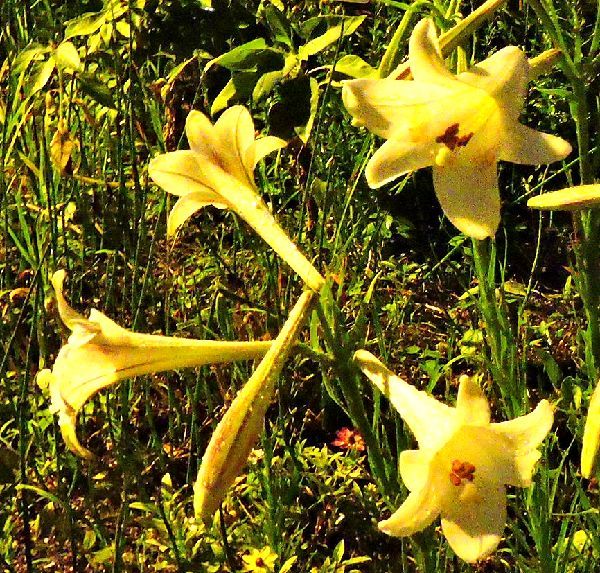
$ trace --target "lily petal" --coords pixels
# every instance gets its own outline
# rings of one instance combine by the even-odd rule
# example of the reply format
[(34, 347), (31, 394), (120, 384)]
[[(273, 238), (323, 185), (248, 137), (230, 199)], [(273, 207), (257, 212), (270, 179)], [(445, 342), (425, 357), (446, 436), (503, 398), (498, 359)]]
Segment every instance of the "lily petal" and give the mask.
[(167, 236), (171, 236), (175, 234), (178, 229), (196, 212), (206, 206), (211, 205), (223, 210), (229, 206), (223, 201), (221, 196), (214, 193), (193, 192), (181, 197), (180, 197), (168, 215), (167, 226)]
[(479, 130), (486, 119), (497, 109), (494, 100), (484, 91), (475, 89), (455, 81), (452, 87), (431, 83), (394, 80), (358, 79), (344, 82), (343, 93), (344, 105), (353, 117), (355, 123), (384, 138), (417, 144), (426, 143), (434, 143), (455, 125), (462, 135)]
[(429, 142), (417, 145), (413, 143), (389, 139), (377, 150), (368, 162), (365, 173), (370, 188), (377, 188), (396, 179), (402, 175), (415, 170), (432, 165), (434, 160), (436, 145)]
[(399, 537), (411, 535), (423, 529), (431, 524), (440, 513), (440, 502), (437, 494), (434, 488), (426, 487), (417, 491), (411, 492), (404, 502), (389, 519), (379, 522), (378, 526), (381, 531), (389, 535)]
[(471, 163), (456, 162), (452, 167), (433, 167), (433, 176), (435, 192), (444, 212), (451, 222), (462, 232), (467, 235), (481, 240), (495, 235), (500, 221), (500, 199), (497, 178), (496, 162), (492, 159), (491, 161), (481, 161), (479, 165), (475, 166)]
[(581, 458), (581, 472), (584, 477), (589, 479), (592, 475), (600, 446), (600, 381), (596, 387), (590, 401), (584, 432), (582, 453)]
[(149, 174), (155, 183), (170, 193), (179, 196), (184, 196), (190, 193), (200, 193), (218, 198), (218, 194), (212, 188), (211, 181), (198, 162), (193, 151), (185, 150), (180, 150), (157, 156), (152, 159), (148, 167)]
[(541, 453), (537, 450), (534, 450), (525, 454), (519, 454), (515, 456), (514, 474), (512, 479), (507, 478), (504, 484), (518, 487), (529, 487), (531, 484), (534, 470), (537, 463), (541, 457)]
[(552, 427), (554, 416), (552, 407), (548, 401), (542, 400), (533, 411), (526, 415), (504, 422), (491, 424), (492, 431), (500, 433), (509, 439), (515, 451), (521, 453), (534, 450), (540, 445)]
[(237, 105), (225, 110), (214, 125), (214, 130), (224, 152), (221, 159), (227, 161), (227, 171), (237, 179), (252, 188), (255, 186), (253, 169), (248, 169), (245, 160), (246, 151), (253, 146), (255, 140), (254, 125), (250, 112), (243, 106)]
[(463, 488), (461, 495), (450, 499), (450, 503), (444, 503), (442, 510), (442, 530), (454, 552), (462, 559), (471, 563), (486, 557), (495, 550), (501, 539), (506, 520), (506, 496), (504, 486), (492, 483), (477, 487), (473, 484), (466, 484)]
[(284, 140), (274, 136), (266, 136), (255, 140), (250, 147), (249, 146), (244, 155), (244, 165), (251, 174), (255, 168), (257, 163), (267, 155), (286, 146), (287, 142)]
[(409, 62), (410, 70), (415, 81), (433, 83), (453, 87), (457, 84), (457, 79), (446, 67), (442, 56), (434, 23), (431, 19), (422, 19), (415, 27), (411, 35), (409, 42)]
[[(354, 360), (362, 371), (370, 380), (389, 400), (409, 427), (419, 443), (420, 449), (439, 448), (452, 435), (455, 425), (454, 409), (436, 400), (424, 391), (420, 391), (397, 376), (383, 365), (377, 358), (367, 351), (359, 350), (354, 355)], [(436, 424), (431, 424), (434, 419)]]
[(420, 490), (425, 487), (429, 474), (432, 458), (431, 453), (420, 450), (405, 450), (400, 453), (399, 464), (401, 477), (403, 482), (410, 491)]
[(89, 321), (82, 315), (74, 310), (67, 302), (63, 294), (64, 282), (67, 273), (62, 269), (55, 272), (51, 278), (51, 283), (55, 291), (58, 312), (62, 321), (69, 329), (73, 330), (78, 326), (86, 327)]
[(518, 123), (512, 123), (504, 127), (506, 136), (502, 138), (499, 150), (499, 159), (517, 164), (532, 165), (551, 163), (563, 159), (571, 153), (572, 147), (568, 142), (556, 136), (534, 130)]
[(589, 208), (595, 208), (600, 206), (600, 184), (590, 184), (571, 187), (539, 195), (528, 200), (527, 206), (531, 208), (543, 210), (553, 210), (574, 211)]
[(457, 76), (458, 81), (462, 82), (484, 91), (494, 98), (499, 106), (510, 120), (516, 122), (524, 103), (528, 78), (529, 65), (526, 57), (522, 50), (515, 46), (507, 46), (471, 68)]
[(220, 141), (215, 127), (207, 116), (201, 112), (193, 109), (187, 116), (185, 130), (189, 145), (192, 152), (211, 161), (219, 160), (223, 154), (232, 151), (225, 148)]
[(456, 409), (457, 415), (463, 424), (474, 426), (485, 426), (489, 424), (491, 416), (489, 404), (482, 390), (474, 377), (464, 375), (460, 377)]

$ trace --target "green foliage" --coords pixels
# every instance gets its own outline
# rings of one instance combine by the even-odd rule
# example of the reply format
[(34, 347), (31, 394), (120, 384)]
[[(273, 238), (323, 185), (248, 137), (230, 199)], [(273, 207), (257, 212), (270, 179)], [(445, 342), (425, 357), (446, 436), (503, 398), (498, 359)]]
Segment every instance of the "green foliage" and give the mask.
[(270, 46), (264, 38), (257, 38), (209, 61), (205, 67), (205, 73), (215, 64), (231, 71), (231, 78), (212, 103), (211, 114), (216, 114), (233, 102), (250, 99), (254, 104), (269, 96), (280, 84), (277, 101), (270, 109), (269, 118), (276, 134), (288, 138), (295, 132), (307, 143), (318, 110), (319, 88), (316, 80), (308, 76), (311, 70), (304, 65), (312, 57), (324, 51), (345, 36), (353, 34), (363, 22), (366, 17), (320, 16), (311, 18), (297, 26), (287, 19), (284, 14), (275, 4), (262, 5), (256, 16), (267, 25), (272, 42)]

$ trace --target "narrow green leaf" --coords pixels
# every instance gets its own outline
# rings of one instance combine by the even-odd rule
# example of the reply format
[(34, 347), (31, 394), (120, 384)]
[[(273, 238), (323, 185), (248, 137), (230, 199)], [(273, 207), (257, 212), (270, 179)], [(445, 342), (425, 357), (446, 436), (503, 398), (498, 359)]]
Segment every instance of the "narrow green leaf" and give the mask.
[(86, 13), (76, 18), (69, 21), (66, 28), (64, 40), (66, 40), (78, 36), (87, 36), (96, 32), (106, 21), (106, 14), (102, 12), (100, 13), (95, 12), (93, 13)]
[(310, 77), (310, 83), (309, 116), (305, 125), (298, 128), (296, 128), (296, 132), (302, 141), (306, 143), (310, 136), (318, 110), (319, 96), (319, 89), (317, 79)]
[[(340, 18), (338, 23), (332, 26), (324, 33), (308, 42), (299, 48), (298, 53), (299, 60), (306, 60), (307, 58), (320, 52), (344, 36), (352, 34), (363, 22), (366, 16), (357, 16), (355, 17)], [(319, 18), (320, 22), (316, 22), (310, 28), (311, 32), (316, 26), (322, 22), (328, 22), (332, 20), (325, 18)]]
[(34, 68), (34, 79), (31, 85), (29, 95), (32, 95), (44, 88), (48, 82), (56, 66), (56, 62), (54, 57), (50, 55), (50, 58), (44, 62), (37, 64)]
[(30, 44), (30, 46), (19, 52), (14, 61), (12, 67), (12, 72), (17, 75), (27, 70), (31, 65), (33, 61), (38, 61), (42, 59), (45, 53), (46, 54), (52, 49), (48, 46), (43, 46), (39, 44)]
[(276, 70), (278, 71), (269, 72), (262, 75), (258, 80), (254, 88), (252, 95), (252, 100), (256, 102), (270, 94), (275, 86), (284, 76), (284, 70)]
[(76, 76), (82, 90), (91, 98), (102, 105), (109, 108), (115, 109), (115, 106), (110, 88), (103, 82), (93, 75), (86, 73), (81, 73)]
[(230, 79), (223, 89), (219, 93), (214, 100), (211, 107), (210, 112), (211, 115), (215, 115), (220, 111), (224, 109), (229, 106), (229, 101), (236, 96), (236, 88), (233, 79)]
[(257, 53), (269, 49), (264, 38), (258, 38), (235, 48), (228, 52), (208, 62), (205, 67), (205, 71), (217, 64), (231, 70), (245, 70), (255, 65), (255, 58)]

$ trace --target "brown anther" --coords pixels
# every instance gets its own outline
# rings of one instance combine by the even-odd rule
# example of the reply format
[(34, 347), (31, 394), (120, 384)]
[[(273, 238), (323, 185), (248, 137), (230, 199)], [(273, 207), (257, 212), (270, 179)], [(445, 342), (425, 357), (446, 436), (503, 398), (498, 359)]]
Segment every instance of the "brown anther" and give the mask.
[(452, 461), (451, 467), (451, 471), (449, 475), (450, 480), (453, 485), (458, 486), (462, 484), (463, 480), (470, 482), (474, 482), (474, 473), (476, 469), (474, 465), (468, 462), (462, 462), (456, 459)]
[(457, 146), (460, 147), (465, 147), (473, 136), (473, 132), (470, 133), (461, 137), (457, 138)]
[(460, 124), (456, 123), (446, 128), (445, 132), (440, 136), (436, 137), (435, 142), (445, 144), (452, 152), (458, 147), (465, 147), (473, 136), (473, 132), (462, 136), (458, 136)]

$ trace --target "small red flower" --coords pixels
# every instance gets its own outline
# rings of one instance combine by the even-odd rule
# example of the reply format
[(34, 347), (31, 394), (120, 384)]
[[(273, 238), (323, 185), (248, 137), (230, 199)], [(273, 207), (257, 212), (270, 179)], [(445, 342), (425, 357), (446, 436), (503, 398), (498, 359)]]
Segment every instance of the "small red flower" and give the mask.
[(355, 450), (361, 452), (365, 450), (365, 444), (362, 435), (355, 430), (350, 429), (345, 426), (336, 432), (336, 439), (331, 442), (331, 445), (347, 450)]

